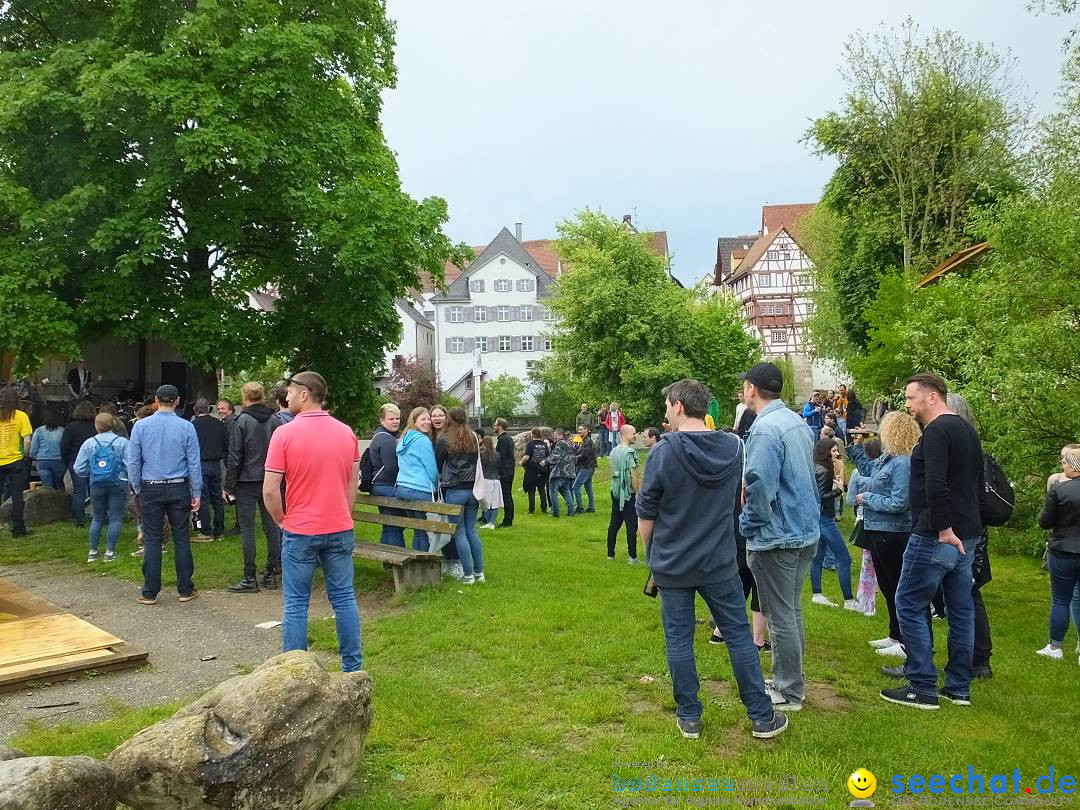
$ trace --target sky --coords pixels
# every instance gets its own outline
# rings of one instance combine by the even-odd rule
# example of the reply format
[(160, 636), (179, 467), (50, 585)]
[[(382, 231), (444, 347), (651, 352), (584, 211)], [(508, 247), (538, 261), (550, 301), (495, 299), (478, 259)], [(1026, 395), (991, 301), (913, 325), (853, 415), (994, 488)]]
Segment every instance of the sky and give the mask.
[(762, 205), (816, 201), (833, 168), (799, 142), (812, 119), (838, 107), (845, 86), (839, 72), (844, 42), (854, 33), (898, 25), (909, 16), (925, 31), (947, 28), (1012, 54), (1038, 115), (1053, 111), (1063, 57), (1062, 42), (1071, 21), (1026, 11), (1027, 0), (896, 0), (888, 4), (848, 0), (755, 2), (720, 0), (548, 0), (526, 3), (509, 0), (388, 0), (389, 14), (397, 23), (398, 86), (384, 96), (384, 133), (398, 157), (403, 186), (413, 197), (442, 196), (449, 204), (448, 236), (471, 245), (486, 245), (502, 227), (523, 222), (523, 239), (554, 238), (557, 224), (583, 208), (599, 209), (618, 219), (629, 212), (640, 230), (667, 230), (675, 275), (691, 284), (713, 269), (717, 237), (758, 232)]

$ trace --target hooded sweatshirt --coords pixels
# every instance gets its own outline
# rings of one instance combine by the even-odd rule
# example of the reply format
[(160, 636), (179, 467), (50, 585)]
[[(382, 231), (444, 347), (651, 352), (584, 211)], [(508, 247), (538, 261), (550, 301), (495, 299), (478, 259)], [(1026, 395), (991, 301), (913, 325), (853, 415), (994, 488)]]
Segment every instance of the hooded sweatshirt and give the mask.
[(734, 435), (719, 431), (665, 433), (649, 455), (641, 488), (637, 496), (637, 516), (655, 522), (648, 558), (649, 567), (658, 586), (670, 588), (689, 588), (717, 582), (738, 575), (734, 529), (742, 465), (741, 443)]
[(396, 449), (398, 468), (396, 486), (422, 492), (436, 493), (438, 484), (438, 476), (433, 445), (429, 437), (418, 430), (409, 429), (398, 443)]
[(265, 464), (267, 451), (272, 430), (268, 422), (274, 412), (263, 403), (255, 403), (244, 408), (242, 412), (229, 426), (226, 460), (225, 490), (232, 492), (238, 482), (250, 483), (263, 481), (265, 474)]

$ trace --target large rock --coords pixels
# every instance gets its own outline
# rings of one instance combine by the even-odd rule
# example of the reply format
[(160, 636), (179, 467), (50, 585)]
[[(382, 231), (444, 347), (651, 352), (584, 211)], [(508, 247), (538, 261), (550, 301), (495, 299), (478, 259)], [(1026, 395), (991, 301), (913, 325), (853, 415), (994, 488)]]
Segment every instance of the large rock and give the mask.
[(114, 750), (107, 761), (121, 780), (121, 800), (139, 810), (313, 810), (324, 807), (350, 780), (361, 760), (372, 715), (371, 701), (372, 681), (367, 673), (328, 673), (308, 652), (294, 651), (271, 658), (252, 673), (226, 681), (173, 716), (146, 729)]
[(22, 757), (0, 762), (0, 807), (4, 810), (114, 810), (118, 799), (118, 782), (108, 767), (90, 757)]
[(0, 762), (6, 761), (27, 756), (24, 752), (18, 749), (4, 745), (0, 745)]
[[(33, 490), (24, 492), (24, 501), (25, 505), (24, 522), (28, 525), (38, 525), (71, 518), (71, 495), (63, 490), (56, 490), (46, 487), (39, 487)], [(0, 523), (10, 523), (12, 506), (9, 498), (0, 507)]]

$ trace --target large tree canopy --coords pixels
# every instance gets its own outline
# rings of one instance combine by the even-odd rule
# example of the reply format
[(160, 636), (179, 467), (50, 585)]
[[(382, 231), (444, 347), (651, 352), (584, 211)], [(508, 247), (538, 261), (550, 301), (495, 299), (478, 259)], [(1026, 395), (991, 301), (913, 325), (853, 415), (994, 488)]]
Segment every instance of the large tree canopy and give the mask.
[[(76, 337), (87, 334), (166, 337), (204, 373), (204, 392), (216, 366), (252, 367), (268, 354), (284, 356), (292, 368), (314, 367), (326, 374), (335, 403), (349, 417), (373, 403), (372, 372), (399, 328), (392, 301), (426, 269), (438, 278), (446, 258), (462, 258), (441, 232), (447, 206), (437, 197), (416, 203), (401, 191), (396, 162), (380, 131), (380, 94), (395, 83), (394, 30), (381, 0), (186, 2), (122, 0), (111, 4), (15, 0), (0, 19), (0, 292), (0, 344), (17, 352), (25, 369), (46, 353), (74, 354)], [(247, 292), (271, 286), (280, 296), (272, 316), (247, 308)]]
[(662, 387), (687, 376), (707, 384), (721, 401), (732, 398), (738, 385), (737, 374), (746, 370), (760, 352), (757, 342), (744, 332), (736, 303), (723, 296), (705, 300), (673, 283), (662, 258), (650, 250), (646, 236), (633, 234), (620, 224), (600, 214), (586, 211), (559, 226), (558, 251), (568, 269), (560, 278), (550, 305), (559, 318), (553, 337), (553, 355), (544, 362), (540, 393), (552, 400), (559, 380), (574, 380), (574, 398), (563, 412), (563, 420), (576, 413), (581, 402), (618, 401), (631, 418), (659, 423), (663, 415)]

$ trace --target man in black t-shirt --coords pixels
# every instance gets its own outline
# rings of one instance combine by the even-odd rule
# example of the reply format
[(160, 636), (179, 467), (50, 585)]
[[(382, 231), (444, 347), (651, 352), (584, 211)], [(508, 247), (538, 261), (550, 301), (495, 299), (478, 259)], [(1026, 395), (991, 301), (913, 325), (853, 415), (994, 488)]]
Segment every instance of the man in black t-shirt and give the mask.
[(925, 709), (938, 709), (937, 672), (933, 664), (929, 612), (930, 601), (940, 585), (944, 593), (949, 621), (948, 652), (944, 686), (939, 694), (957, 705), (970, 705), (974, 635), (974, 609), (971, 595), (972, 561), (982, 530), (979, 509), (979, 493), (983, 480), (983, 452), (975, 429), (946, 406), (947, 387), (943, 379), (934, 374), (919, 374), (909, 379), (906, 388), (907, 409), (924, 427), (923, 436), (912, 452), (910, 487), (913, 527), (904, 556), (896, 597), (896, 608), (907, 657), (903, 672), (910, 685), (881, 691), (881, 697), (890, 702)]

